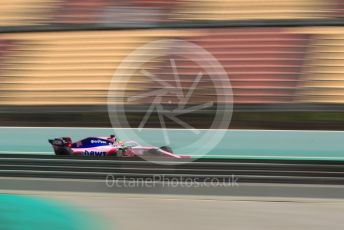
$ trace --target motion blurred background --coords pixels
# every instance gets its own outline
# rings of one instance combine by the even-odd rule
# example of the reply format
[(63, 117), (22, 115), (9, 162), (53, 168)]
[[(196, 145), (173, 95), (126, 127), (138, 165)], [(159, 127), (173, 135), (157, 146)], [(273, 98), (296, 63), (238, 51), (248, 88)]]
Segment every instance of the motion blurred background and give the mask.
[[(69, 0), (0, 0), (0, 161), (0, 229), (52, 229), (199, 229), (282, 229), (343, 229), (344, 193), (343, 132), (297, 131), (265, 131), (269, 129), (344, 130), (344, 0)], [(67, 134), (76, 139), (93, 135), (106, 136), (123, 124), (110, 123), (107, 107), (124, 101), (123, 112), (129, 123), (124, 125), (137, 128), (154, 102), (154, 97), (128, 101), (131, 97), (155, 91), (163, 87), (151, 75), (177, 88), (172, 61), (174, 60), (184, 94), (189, 91), (201, 69), (195, 62), (181, 58), (172, 52), (181, 47), (180, 40), (190, 42), (206, 50), (217, 59), (227, 73), (232, 89), (231, 100), (217, 100), (216, 88), (223, 80), (204, 75), (186, 104), (189, 108), (215, 100), (212, 106), (182, 115), (181, 120), (195, 128), (209, 128), (216, 117), (215, 112), (233, 104), (232, 122), (228, 128), (248, 130), (202, 130), (215, 137), (223, 134), (223, 138), (199, 164), (163, 165), (113, 158), (102, 159), (90, 158), (86, 160), (64, 156), (54, 156), (47, 139)], [(160, 39), (171, 39), (172, 42), (142, 50), (131, 64), (140, 66), (150, 74), (127, 67), (122, 72), (133, 73), (128, 83), (114, 75), (125, 58), (138, 48)], [(183, 187), (183, 179), (226, 179), (238, 176), (240, 187)], [(172, 147), (198, 143), (186, 130), (171, 130)], [(126, 181), (126, 176), (143, 179), (137, 188), (105, 186), (109, 174), (116, 175), (117, 181)], [(181, 104), (177, 94), (163, 94), (161, 105), (170, 112)], [(166, 174), (179, 182), (179, 187), (167, 188), (156, 177)], [(161, 128), (159, 117), (155, 111), (144, 126)], [(160, 130), (147, 130), (144, 136), (157, 142), (163, 137)], [(197, 150), (181, 152), (197, 158), (206, 147), (202, 142)], [(166, 118), (166, 128), (180, 128), (180, 124)], [(154, 187), (139, 187), (152, 178)], [(107, 127), (103, 129), (85, 129), (77, 127)], [(29, 125), (36, 128), (22, 128)]]
[[(125, 57), (137, 48), (151, 41), (162, 39), (181, 39), (195, 43), (210, 52), (225, 68), (233, 88), (233, 102), (226, 101), (217, 103), (234, 103), (234, 112), (230, 128), (295, 129), (344, 129), (343, 107), (344, 99), (344, 26), (344, 4), (342, 0), (272, 0), (263, 2), (259, 0), (78, 0), (7, 0), (0, 3), (0, 123), (4, 126), (86, 126), (111, 127), (107, 112), (107, 99), (109, 84), (117, 67)], [(163, 79), (170, 80), (173, 76), (167, 61), (171, 58), (167, 47), (156, 47), (157, 51), (163, 53), (163, 58), (144, 64), (151, 72)], [(125, 90), (132, 95), (158, 88), (149, 79), (138, 72), (126, 87), (118, 83), (118, 92)], [(183, 86), (186, 90), (199, 71), (193, 63), (176, 59), (176, 63)], [(210, 108), (187, 115), (185, 120), (192, 120), (197, 128), (208, 128), (207, 118), (213, 115), (215, 109)], [(131, 109), (128, 116), (132, 126), (137, 125), (144, 115), (145, 103), (128, 102), (126, 106)], [(199, 91), (187, 104), (195, 104), (207, 101), (213, 92), (204, 85), (199, 86)], [(146, 126), (151, 127), (158, 126), (159, 121), (154, 117)], [(167, 127), (178, 127), (171, 120)], [(172, 99), (167, 100), (171, 104), (177, 103)], [(153, 55), (151, 50), (147, 50), (147, 55)]]

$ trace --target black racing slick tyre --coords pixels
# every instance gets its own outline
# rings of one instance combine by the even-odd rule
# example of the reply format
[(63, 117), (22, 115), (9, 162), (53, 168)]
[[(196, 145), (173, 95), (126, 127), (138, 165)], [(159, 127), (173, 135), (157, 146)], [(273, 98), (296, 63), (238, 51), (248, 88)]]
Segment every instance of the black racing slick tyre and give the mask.
[(167, 146), (163, 146), (161, 147), (160, 148), (160, 149), (166, 151), (170, 153), (173, 153), (173, 151), (171, 147)]

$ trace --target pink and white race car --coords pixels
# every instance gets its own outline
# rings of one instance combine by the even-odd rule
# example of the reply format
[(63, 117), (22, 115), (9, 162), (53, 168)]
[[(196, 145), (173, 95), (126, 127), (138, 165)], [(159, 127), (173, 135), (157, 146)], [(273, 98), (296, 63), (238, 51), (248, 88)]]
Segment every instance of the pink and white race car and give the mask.
[(128, 141), (124, 142), (118, 141), (114, 134), (108, 137), (88, 137), (73, 143), (71, 137), (65, 137), (50, 139), (49, 142), (52, 146), (56, 155), (71, 155), (94, 156), (107, 156), (128, 157), (151, 156), (158, 157), (181, 158), (185, 158), (187, 157), (174, 154), (171, 148), (167, 146), (163, 146), (159, 148), (154, 146), (150, 147), (144, 147), (133, 141)]

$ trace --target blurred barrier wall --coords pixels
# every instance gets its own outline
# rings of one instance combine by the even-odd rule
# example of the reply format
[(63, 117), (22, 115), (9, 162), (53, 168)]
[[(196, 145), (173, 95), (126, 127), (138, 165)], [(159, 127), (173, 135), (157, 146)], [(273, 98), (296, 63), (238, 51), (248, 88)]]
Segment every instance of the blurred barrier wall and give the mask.
[[(344, 69), (344, 27), (303, 27), (301, 28), (257, 28), (217, 29), (149, 30), (67, 32), (23, 33), (1, 34), (1, 69), (0, 73), (1, 105), (85, 105), (106, 104), (109, 85), (115, 71), (123, 59), (137, 48), (152, 41), (163, 39), (182, 39), (198, 45), (210, 52), (224, 67), (233, 86), (234, 104), (337, 103), (344, 103), (343, 77)], [(171, 58), (175, 58), (177, 69), (186, 90), (199, 71), (194, 63), (170, 56), (168, 50), (179, 44), (175, 43), (168, 47), (155, 47), (146, 51), (146, 57), (137, 57), (137, 61), (144, 63), (147, 57), (162, 53), (162, 58), (144, 64), (144, 69), (148, 70), (166, 81), (173, 79), (172, 70), (168, 63)], [(157, 89), (158, 85), (152, 85), (149, 78), (138, 71), (126, 86), (121, 82), (116, 82), (118, 91), (124, 90), (129, 91), (128, 96), (147, 90)], [(208, 98), (191, 97), (191, 103), (207, 102)], [(202, 93), (210, 96), (211, 92), (206, 91)], [(200, 89), (208, 85), (198, 85)]]
[[(134, 49), (153, 40), (174, 36), (182, 36), (188, 32), (179, 31), (157, 30), (151, 31), (142, 31), (67, 32), (45, 33), (26, 33), (4, 34), (0, 35), (5, 40), (17, 42), (13, 46), (14, 52), (4, 56), (1, 66), (2, 71), (1, 76), (3, 80), (0, 84), (2, 92), (0, 105), (50, 105), (61, 104), (66, 105), (71, 104), (75, 105), (86, 104), (105, 104), (110, 81), (118, 65)], [(138, 75), (129, 86), (130, 90), (140, 89), (147, 83)], [(122, 85), (119, 81), (117, 89), (121, 90)], [(147, 69), (154, 69), (153, 63)], [(151, 51), (147, 51), (147, 55), (152, 55)]]
[(341, 0), (272, 0), (263, 2), (260, 0), (170, 0), (133, 0), (124, 1), (102, 0), (4, 0), (1, 5), (0, 12), (0, 26), (42, 25), (51, 24), (79, 24), (86, 23), (109, 24), (116, 24), (129, 25), (135, 23), (153, 24), (162, 22), (192, 20), (245, 20), (249, 19), (253, 20), (262, 19), (322, 19), (338, 17), (343, 17), (343, 8)]
[[(130, 111), (127, 115), (135, 126), (154, 99), (150, 97), (140, 100), (128, 100), (133, 97), (161, 89), (161, 84), (153, 79), (149, 74), (165, 82), (173, 82), (175, 70), (171, 69), (171, 59), (175, 62), (183, 91), (189, 91), (201, 69), (195, 63), (172, 54), (175, 48), (180, 47), (181, 43), (173, 41), (147, 49), (135, 57), (133, 64), (141, 66), (141, 71), (126, 67), (124, 75), (132, 73), (129, 83), (112, 76), (123, 60), (140, 46), (162, 39), (180, 39), (198, 45), (215, 57), (224, 68), (233, 88), (233, 100), (217, 100), (214, 81), (221, 85), (221, 79), (212, 79), (208, 75), (201, 79), (186, 105), (190, 106), (215, 101), (221, 105), (234, 104), (233, 127), (339, 129), (344, 128), (343, 104), (344, 100), (344, 31), (343, 4), (341, 0), (291, 0), (287, 1), (233, 0), (200, 0), (153, 1), (71, 0), (6, 0), (0, 6), (0, 122), (4, 125), (44, 125), (109, 126), (107, 107), (110, 82), (114, 82), (116, 87), (111, 89), (111, 103), (116, 104), (123, 100)], [(214, 113), (214, 107), (184, 117), (188, 120), (195, 121), (195, 126), (206, 128)], [(164, 94), (160, 104), (172, 107), (179, 104), (178, 95)], [(150, 126), (156, 127), (159, 122), (156, 116)]]

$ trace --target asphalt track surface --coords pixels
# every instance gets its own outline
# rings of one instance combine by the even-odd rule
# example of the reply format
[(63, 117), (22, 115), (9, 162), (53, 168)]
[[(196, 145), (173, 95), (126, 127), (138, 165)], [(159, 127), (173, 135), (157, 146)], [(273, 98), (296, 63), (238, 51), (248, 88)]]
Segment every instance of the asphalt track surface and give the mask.
[[(205, 159), (186, 164), (175, 165), (173, 160), (163, 164), (158, 159), (154, 163), (136, 159), (96, 158), (67, 157), (24, 155), (0, 155), (0, 193), (22, 194), (42, 197), (73, 206), (89, 213), (94, 219), (103, 221), (107, 229), (136, 229), (145, 230), (164, 229), (168, 230), (183, 229), (243, 229), (309, 229), (318, 230), (327, 228), (336, 229), (343, 229), (344, 197), (344, 166), (342, 162), (326, 161), (279, 161), (257, 160), (213, 160)], [(207, 182), (207, 178), (214, 179), (220, 183)], [(186, 183), (187, 179), (192, 179), (192, 183)], [(105, 180), (109, 174), (112, 180)], [(233, 176), (239, 179), (233, 183)]]
[(254, 229), (270, 230), (281, 229), (285, 230), (306, 229), (318, 230), (329, 229), (343, 229), (343, 223), (344, 204), (343, 200), (329, 199), (308, 199), (286, 198), (234, 197), (202, 196), (157, 195), (127, 194), (114, 194), (92, 193), (25, 191), (5, 191), (8, 193), (14, 193), (40, 197), (75, 207), (85, 212), (92, 218), (103, 223), (104, 229), (133, 230), (137, 229), (144, 230), (166, 229), (164, 230), (187, 229), (207, 230), (210, 229), (218, 230), (233, 229), (243, 230)]
[(129, 179), (158, 182), (168, 181), (187, 182), (191, 182), (195, 181), (205, 183), (214, 182), (235, 184), (236, 182), (245, 183), (279, 183), (312, 184), (344, 185), (344, 162), (326, 161), (306, 161), (284, 160), (235, 160), (201, 159), (183, 164), (189, 159), (155, 159), (150, 161), (146, 161), (139, 158), (90, 157), (62, 156), (22, 155), (0, 155), (0, 177), (52, 178), (100, 180), (109, 179), (119, 181), (125, 181)]
[(184, 164), (174, 165), (180, 163), (181, 159), (164, 161), (157, 159), (153, 162), (148, 162), (141, 159), (124, 158), (51, 156), (23, 155), (0, 155), (0, 189), (7, 190), (20, 190), (84, 192), (143, 194), (199, 195), (233, 196), (286, 197), (329, 198), (344, 198), (344, 163), (331, 161), (304, 161), (230, 160), (202, 159)]

